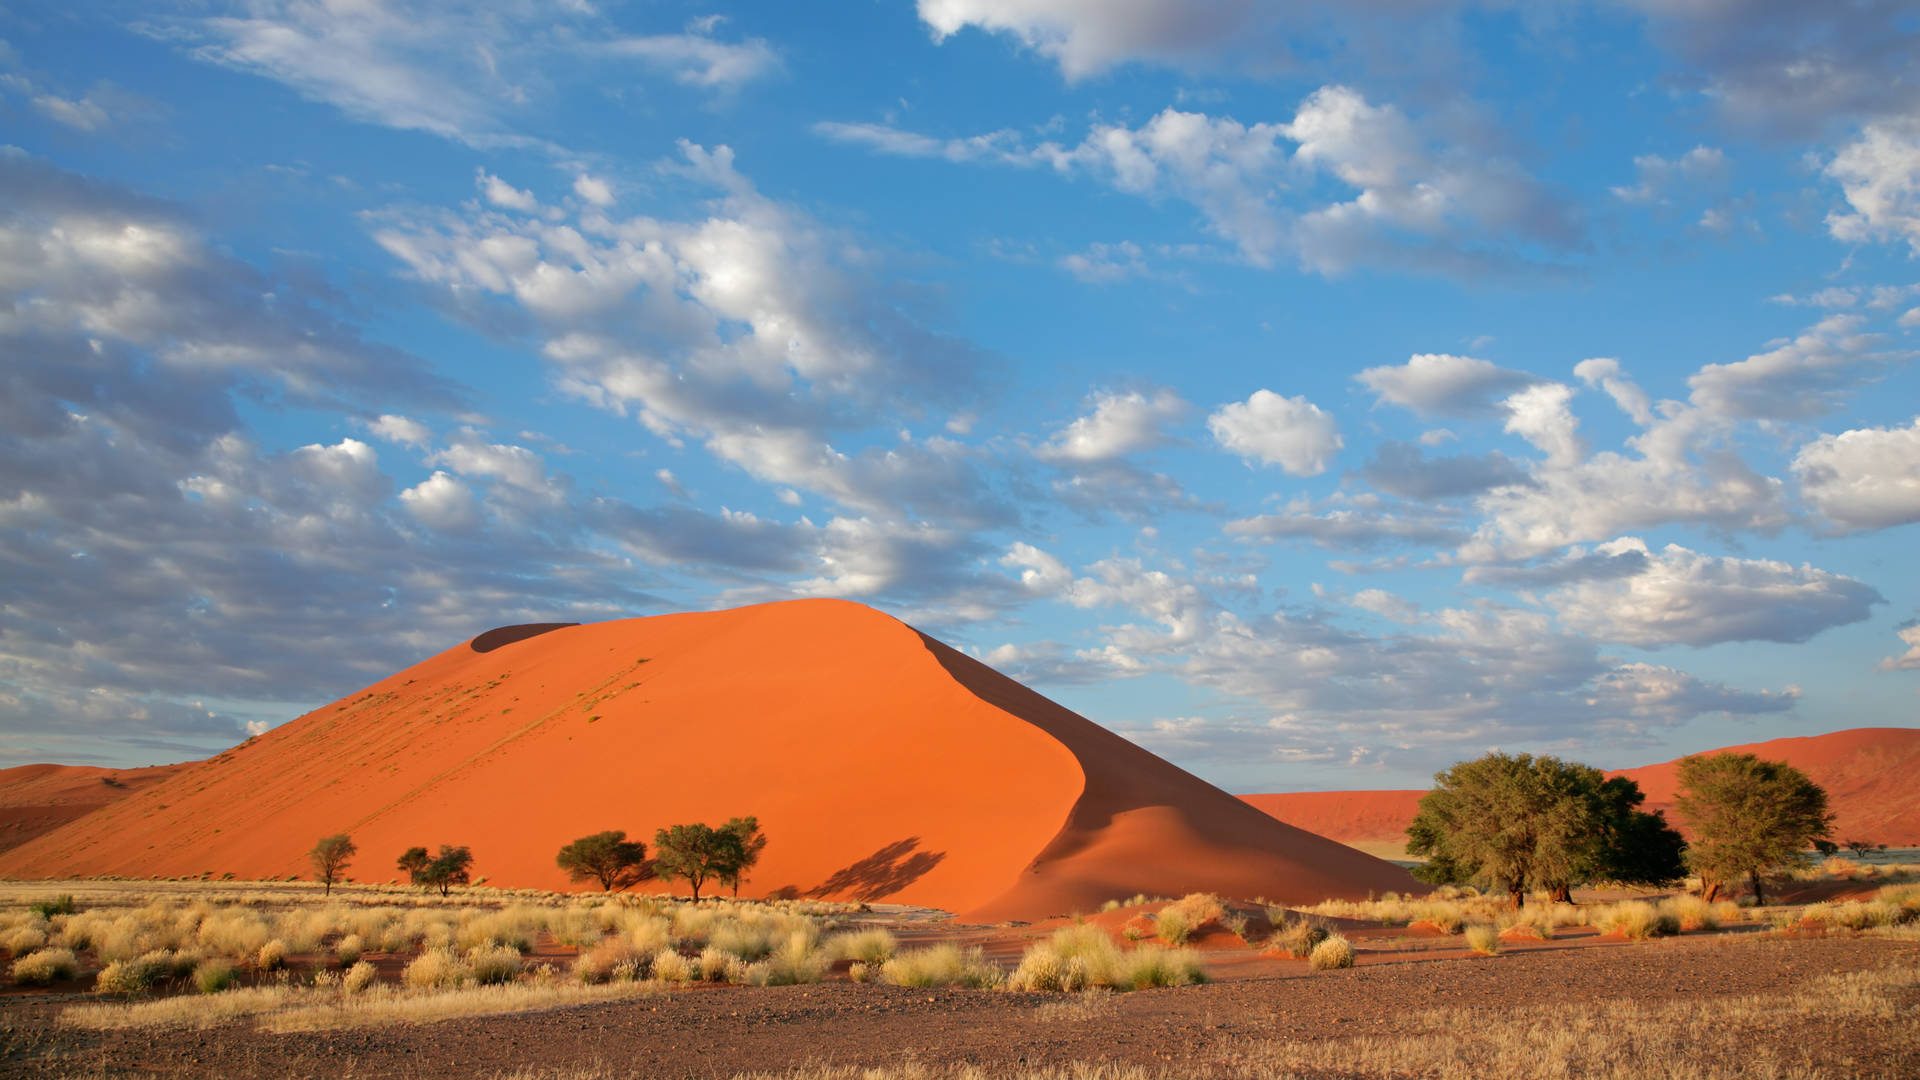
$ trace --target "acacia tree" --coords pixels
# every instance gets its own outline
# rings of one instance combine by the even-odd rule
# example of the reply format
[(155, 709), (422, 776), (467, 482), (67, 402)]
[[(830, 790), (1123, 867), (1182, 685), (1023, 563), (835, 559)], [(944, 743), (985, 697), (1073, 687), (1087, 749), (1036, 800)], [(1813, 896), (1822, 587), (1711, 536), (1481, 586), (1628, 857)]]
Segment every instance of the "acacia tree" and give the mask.
[(1768, 869), (1796, 860), (1800, 852), (1818, 840), (1826, 839), (1833, 821), (1825, 791), (1797, 769), (1783, 762), (1763, 760), (1752, 754), (1691, 755), (1679, 762), (1676, 812), (1689, 827), (1692, 836), (1687, 860), (1701, 880), (1704, 896), (1712, 900), (1730, 880), (1746, 874), (1757, 904), (1764, 902), (1762, 875)]
[(449, 894), (452, 886), (469, 884), (473, 858), (468, 847), (442, 844), (437, 856), (429, 856), (425, 847), (409, 848), (398, 860), (399, 869), (408, 872), (413, 884), (428, 888), (438, 888), (443, 897)]
[(756, 864), (767, 843), (765, 835), (761, 833), (756, 816), (731, 818), (720, 830), (732, 834), (738, 845), (734, 862), (719, 869), (717, 875), (721, 881), (731, 887), (733, 895), (737, 898), (740, 884), (747, 871)]
[(625, 830), (609, 830), (579, 838), (561, 848), (557, 856), (557, 864), (573, 881), (598, 880), (607, 892), (626, 888), (644, 879), (650, 872), (646, 864), (646, 849), (644, 843), (627, 840)]
[(1630, 779), (1607, 779), (1599, 770), (1551, 757), (1492, 753), (1436, 773), (1434, 789), (1422, 797), (1418, 814), (1408, 827), (1409, 852), (1429, 859), (1415, 874), (1430, 883), (1470, 882), (1507, 893), (1516, 907), (1523, 904), (1528, 888), (1545, 888), (1558, 900), (1569, 900), (1573, 883), (1601, 879), (1662, 880), (1680, 876), (1679, 839), (1659, 816), (1636, 810), (1644, 797)]
[(742, 865), (743, 839), (739, 833), (723, 828), (717, 829), (701, 822), (671, 826), (657, 830), (654, 845), (654, 871), (663, 879), (681, 878), (689, 882), (695, 902), (699, 899), (700, 890), (708, 879), (717, 878)]
[(338, 834), (321, 838), (309, 854), (317, 878), (325, 884), (325, 895), (330, 895), (331, 885), (339, 879), (352, 858), (358, 849), (348, 834)]

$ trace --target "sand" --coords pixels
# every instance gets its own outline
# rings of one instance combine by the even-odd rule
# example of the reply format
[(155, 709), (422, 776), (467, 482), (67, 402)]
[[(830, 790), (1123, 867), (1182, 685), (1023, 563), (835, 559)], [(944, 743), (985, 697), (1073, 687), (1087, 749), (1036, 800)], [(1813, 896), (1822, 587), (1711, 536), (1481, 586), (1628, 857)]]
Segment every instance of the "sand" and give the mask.
[[(1786, 738), (1722, 748), (1705, 753), (1752, 753), (1764, 759), (1787, 761), (1826, 789), (1836, 818), (1833, 835), (1836, 840), (1858, 839), (1900, 847), (1920, 846), (1920, 789), (1911, 778), (1920, 773), (1920, 728), (1859, 728), (1815, 736)], [(1345, 843), (1379, 846), (1402, 844), (1423, 790), (1397, 789), (1244, 795), (1243, 800), (1281, 820)], [(1666, 811), (1671, 822), (1686, 831), (1672, 812), (1679, 759), (1608, 773), (1633, 779), (1646, 795), (1645, 809)]]
[(6, 851), (131, 795), (177, 773), (184, 765), (165, 765), (131, 769), (118, 769), (50, 764), (34, 764), (0, 770), (0, 851)]
[(1300, 903), (1414, 887), (1396, 867), (1282, 823), (872, 608), (820, 599), (595, 624), (502, 628), (456, 647), (2, 854), (0, 876), (233, 874), (245, 878), (306, 874), (305, 853), (320, 835), (349, 832), (362, 852), (349, 871), (362, 880), (389, 880), (396, 855), (411, 845), (466, 844), (491, 885), (574, 888), (553, 861), (558, 847), (580, 835), (616, 827), (648, 840), (659, 825), (756, 814), (770, 842), (741, 895), (803, 895), (923, 904), (989, 920), (1031, 920), (1093, 907), (1109, 897), (1202, 890)]

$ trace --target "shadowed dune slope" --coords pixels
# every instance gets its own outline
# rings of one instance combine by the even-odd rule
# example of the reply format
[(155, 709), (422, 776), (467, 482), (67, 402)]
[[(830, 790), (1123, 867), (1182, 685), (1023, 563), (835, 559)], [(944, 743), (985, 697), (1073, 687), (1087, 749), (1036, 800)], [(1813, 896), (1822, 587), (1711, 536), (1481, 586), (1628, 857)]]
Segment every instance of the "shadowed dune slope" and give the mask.
[(122, 799), (171, 776), (187, 766), (169, 765), (124, 769), (48, 764), (35, 764), (0, 770), (0, 853), (13, 848)]
[[(1837, 841), (1856, 838), (1901, 847), (1920, 846), (1920, 782), (1920, 728), (1860, 728), (1815, 736), (1787, 738), (1721, 748), (1703, 753), (1748, 753), (1793, 764), (1826, 790), (1836, 818), (1833, 834)], [(1346, 843), (1401, 844), (1424, 790), (1399, 789), (1244, 795), (1246, 801), (1278, 819)], [(1662, 810), (1684, 831), (1672, 812), (1679, 759), (1667, 762), (1607, 773), (1633, 779), (1646, 795), (1645, 810)]]
[(234, 874), (247, 877), (305, 874), (305, 853), (322, 834), (350, 832), (361, 850), (349, 872), (362, 880), (389, 880), (396, 856), (409, 845), (467, 844), (490, 884), (571, 888), (553, 858), (571, 838), (614, 827), (648, 840), (661, 824), (756, 814), (770, 842), (741, 895), (787, 894), (912, 902), (1003, 918), (1032, 918), (1130, 893), (1203, 887), (1313, 898), (1405, 886), (1396, 869), (1347, 851), (1345, 863), (1321, 864), (1345, 849), (1284, 826), (883, 614), (855, 603), (817, 600), (571, 626), (552, 625), (491, 631), (0, 856), (0, 876)]

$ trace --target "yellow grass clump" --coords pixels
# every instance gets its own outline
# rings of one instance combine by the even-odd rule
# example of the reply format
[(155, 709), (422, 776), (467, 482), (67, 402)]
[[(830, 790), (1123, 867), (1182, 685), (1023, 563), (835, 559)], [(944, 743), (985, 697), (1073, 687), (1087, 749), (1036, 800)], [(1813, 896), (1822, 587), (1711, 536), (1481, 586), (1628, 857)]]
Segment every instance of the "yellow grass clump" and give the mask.
[(880, 981), (893, 985), (915, 987), (935, 987), (956, 986), (974, 988), (992, 988), (1005, 981), (1005, 976), (987, 961), (979, 948), (963, 949), (954, 944), (941, 944), (899, 953), (878, 966)]
[(1353, 967), (1355, 952), (1353, 946), (1347, 938), (1339, 934), (1332, 934), (1314, 946), (1308, 958), (1310, 966), (1315, 970), (1327, 970)]

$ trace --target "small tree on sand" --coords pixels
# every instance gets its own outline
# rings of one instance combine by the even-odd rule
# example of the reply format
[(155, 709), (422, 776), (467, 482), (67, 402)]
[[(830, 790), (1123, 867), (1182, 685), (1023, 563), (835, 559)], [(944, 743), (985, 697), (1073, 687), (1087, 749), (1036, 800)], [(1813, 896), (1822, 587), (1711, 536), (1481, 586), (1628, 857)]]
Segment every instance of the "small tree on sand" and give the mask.
[(429, 856), (425, 847), (410, 848), (399, 858), (398, 867), (409, 874), (412, 883), (425, 888), (438, 888), (443, 896), (449, 895), (452, 886), (469, 884), (471, 880), (470, 872), (473, 858), (468, 847), (442, 844), (438, 856)]
[(419, 874), (432, 862), (432, 856), (425, 847), (418, 846), (407, 849), (398, 859), (396, 865), (399, 870), (409, 875), (409, 879), (415, 884), (420, 884)]
[(557, 864), (574, 881), (597, 880), (607, 892), (629, 887), (648, 876), (645, 845), (637, 841), (628, 841), (624, 830), (609, 830), (579, 838), (561, 848), (557, 856)]
[(1826, 838), (1833, 820), (1825, 791), (1794, 767), (1783, 762), (1763, 760), (1752, 754), (1718, 754), (1688, 756), (1679, 763), (1676, 812), (1692, 831), (1687, 861), (1701, 880), (1704, 895), (1712, 900), (1731, 879), (1746, 875), (1757, 903), (1764, 903), (1762, 875), (1766, 870), (1794, 861), (1814, 840)]
[(330, 895), (331, 885), (339, 879), (357, 851), (357, 847), (348, 834), (337, 834), (321, 838), (309, 854), (317, 879), (325, 883), (325, 895)]
[(690, 884), (694, 900), (698, 900), (701, 887), (708, 879), (720, 877), (730, 869), (742, 865), (742, 838), (738, 833), (700, 823), (669, 826), (656, 831), (655, 844), (654, 871), (663, 879), (682, 878)]
[(731, 887), (733, 895), (737, 898), (742, 879), (757, 862), (767, 843), (765, 835), (761, 832), (755, 816), (731, 818), (719, 831), (731, 833), (738, 845), (735, 862), (718, 869), (717, 875), (721, 881)]

